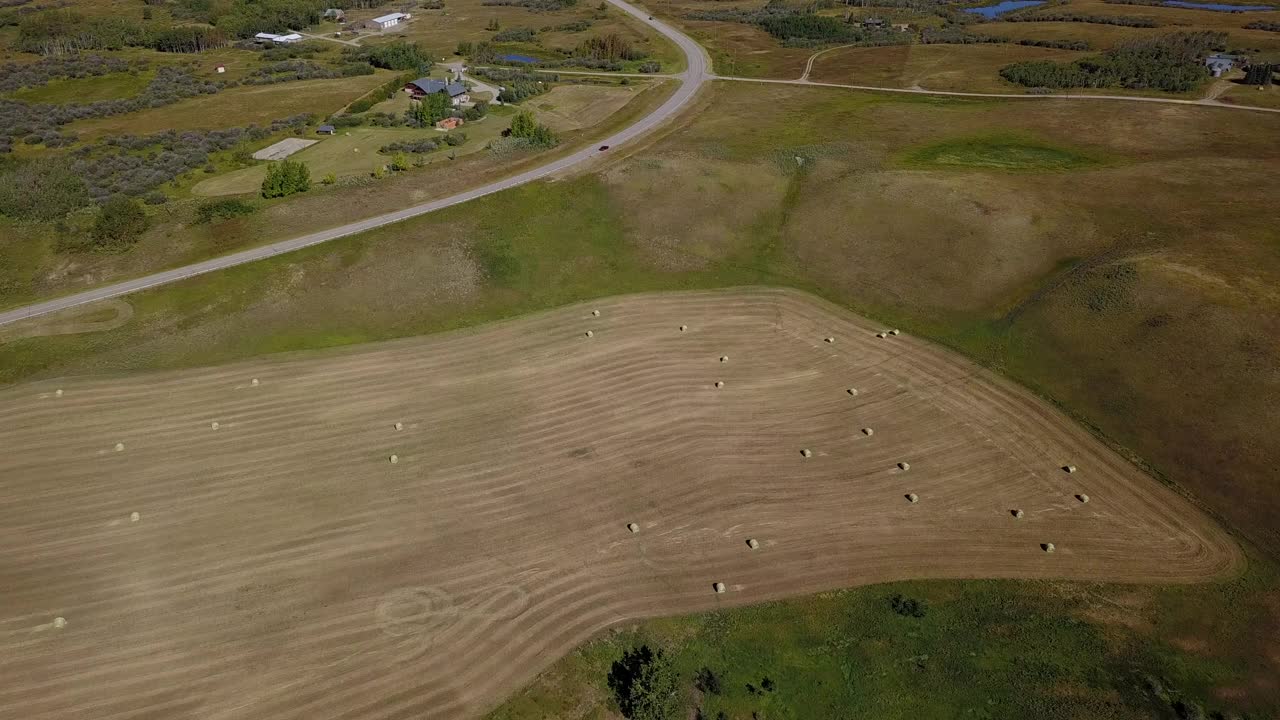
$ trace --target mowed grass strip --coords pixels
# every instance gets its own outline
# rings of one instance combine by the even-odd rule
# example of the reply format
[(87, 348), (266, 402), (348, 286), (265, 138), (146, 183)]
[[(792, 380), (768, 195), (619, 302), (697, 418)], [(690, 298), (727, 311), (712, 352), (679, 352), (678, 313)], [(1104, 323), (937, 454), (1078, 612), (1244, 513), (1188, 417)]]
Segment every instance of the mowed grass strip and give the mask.
[(1009, 136), (993, 136), (952, 140), (929, 145), (906, 152), (901, 158), (905, 165), (912, 166), (975, 168), (998, 170), (1068, 170), (1096, 165), (1098, 161), (1081, 152)]

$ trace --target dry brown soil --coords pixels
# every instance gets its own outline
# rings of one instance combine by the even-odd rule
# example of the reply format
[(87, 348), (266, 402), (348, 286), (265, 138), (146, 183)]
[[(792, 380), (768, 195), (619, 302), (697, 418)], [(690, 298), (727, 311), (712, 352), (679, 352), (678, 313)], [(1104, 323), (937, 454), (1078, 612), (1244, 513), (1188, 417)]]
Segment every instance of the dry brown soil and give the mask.
[(601, 630), (636, 618), (697, 611), (902, 578), (1026, 577), (1169, 583), (1204, 581), (1236, 573), (1243, 560), (1235, 544), (1205, 516), (1036, 397), (946, 351), (906, 335), (876, 338), (879, 327), (795, 291), (757, 290), (616, 297), (478, 329), (303, 356), (282, 356), (210, 368), (109, 378), (71, 378), (14, 386), (0, 392), (0, 544), (0, 719), (68, 718), (466, 718), (482, 713), (564, 653)]

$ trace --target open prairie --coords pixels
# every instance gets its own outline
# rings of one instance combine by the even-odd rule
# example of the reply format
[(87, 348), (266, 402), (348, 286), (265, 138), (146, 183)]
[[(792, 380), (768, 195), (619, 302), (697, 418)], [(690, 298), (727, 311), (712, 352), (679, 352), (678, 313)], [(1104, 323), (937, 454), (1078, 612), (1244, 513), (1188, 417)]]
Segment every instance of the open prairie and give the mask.
[(68, 378), (11, 386), (0, 393), (5, 561), (0, 567), (0, 674), (11, 680), (0, 692), (1, 718), (454, 718), (476, 716), (596, 632), (637, 618), (736, 606), (827, 589), (911, 578), (1054, 578), (1171, 583), (1220, 579), (1240, 571), (1243, 556), (1228, 536), (1200, 512), (1034, 396), (947, 351), (906, 335), (875, 336), (882, 328), (794, 290), (760, 290), (618, 296), (473, 330), (302, 356), (279, 356), (217, 367), (111, 378)]

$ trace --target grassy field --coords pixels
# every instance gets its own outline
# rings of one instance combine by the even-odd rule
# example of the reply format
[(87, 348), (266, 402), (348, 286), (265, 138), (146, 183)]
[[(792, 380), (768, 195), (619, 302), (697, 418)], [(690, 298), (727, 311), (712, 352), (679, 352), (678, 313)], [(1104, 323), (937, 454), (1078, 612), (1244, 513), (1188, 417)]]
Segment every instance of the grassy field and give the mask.
[(563, 85), (554, 88), (548, 93), (528, 100), (525, 104), (535, 113), (539, 120), (557, 131), (576, 130), (598, 124), (633, 100), (642, 89), (636, 86), (623, 86)]
[[(957, 349), (1037, 390), (1136, 457), (1157, 476), (1184, 487), (1273, 556), (1280, 550), (1277, 425), (1272, 399), (1280, 392), (1280, 268), (1273, 194), (1280, 118), (1211, 108), (1098, 102), (963, 100), (722, 82), (707, 92), (681, 128), (592, 175), (524, 187), (371, 233), (129, 297), (135, 316), (119, 328), (97, 333), (20, 339), (0, 345), (0, 383), (35, 377), (200, 365), (264, 353), (352, 343), (460, 327), (593, 297), (631, 291), (764, 284), (797, 286)], [(926, 662), (885, 715), (930, 709), (902, 696), (927, 685), (930, 696), (994, 701), (989, 717), (1020, 716), (1009, 708), (1064, 708), (1074, 716), (1138, 717), (1140, 695), (1107, 673), (1131, 668), (1138, 684), (1149, 674), (1208, 707), (1274, 713), (1280, 658), (1266, 647), (1280, 616), (1272, 567), (1260, 558), (1245, 579), (1223, 586), (1145, 590), (1049, 585), (995, 592), (963, 585), (911, 586), (935, 606), (934, 616), (989, 664)], [(335, 202), (324, 194), (210, 233), (252, 238), (269, 227), (332, 220)], [(786, 663), (732, 670), (735, 684), (765, 670), (784, 688), (803, 688), (800, 672), (821, 662), (829, 674), (837, 661), (792, 654)], [(882, 595), (850, 595), (846, 618), (873, 633), (888, 626), (873, 616)], [(982, 673), (1012, 672), (1025, 698), (987, 688)], [(865, 696), (829, 688), (814, 696), (853, 702), (892, 687), (872, 678)], [(1027, 650), (1038, 662), (1025, 668), (1004, 658), (1041, 636), (1052, 643)], [(885, 658), (910, 667), (917, 655), (953, 656), (908, 645)], [(910, 640), (901, 633), (858, 636), (868, 649)], [(1065, 609), (1054, 593), (1111, 599)], [(740, 693), (723, 701), (733, 711), (770, 699)], [(768, 717), (812, 717), (777, 701)], [(690, 665), (705, 657), (705, 644), (690, 642)], [(671, 624), (685, 638), (702, 620)], [(760, 629), (784, 620), (763, 614)], [(793, 647), (778, 629), (778, 648)]]
[(302, 113), (329, 114), (339, 110), (365, 93), (394, 76), (391, 71), (380, 71), (372, 75), (323, 80), (308, 80), (270, 85), (236, 87), (213, 95), (199, 96), (170, 105), (128, 114), (73, 122), (67, 128), (87, 139), (124, 134), (139, 135), (167, 130), (216, 129), (254, 124), (265, 125), (276, 119)]
[(142, 92), (154, 76), (154, 72), (140, 72), (136, 73), (113, 73), (105, 76), (68, 79), (55, 79), (45, 85), (34, 88), (26, 88), (9, 93), (7, 98), (32, 103), (66, 104), (73, 103), (83, 103), (132, 97)]
[(917, 87), (931, 90), (1022, 93), (1026, 89), (1006, 81), (997, 74), (1000, 68), (1013, 62), (1036, 60), (1069, 61), (1088, 55), (1082, 52), (1012, 45), (917, 45), (838, 49), (825, 53), (815, 61), (810, 77), (811, 81), (903, 88)]

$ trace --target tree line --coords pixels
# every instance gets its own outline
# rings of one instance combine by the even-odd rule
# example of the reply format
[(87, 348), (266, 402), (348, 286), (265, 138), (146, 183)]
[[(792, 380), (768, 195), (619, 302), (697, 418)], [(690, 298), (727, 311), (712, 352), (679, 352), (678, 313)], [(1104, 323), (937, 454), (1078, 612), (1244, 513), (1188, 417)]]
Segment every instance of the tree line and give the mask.
[(1041, 12), (1037, 13), (1025, 14), (1016, 13), (1000, 17), (1000, 21), (1011, 22), (1072, 22), (1121, 26), (1125, 27), (1154, 28), (1160, 25), (1155, 18), (1140, 16), (1124, 16), (1094, 15), (1067, 13)]
[(1199, 31), (1174, 33), (1132, 41), (1106, 51), (1101, 55), (1065, 63), (1046, 61), (1017, 62), (1001, 69), (999, 74), (1007, 80), (1027, 87), (1062, 88), (1084, 87), (1089, 88), (1120, 87), (1130, 89), (1152, 89), (1173, 92), (1186, 92), (1200, 84), (1209, 75), (1202, 61), (1211, 52), (1225, 49), (1227, 38), (1224, 32)]

